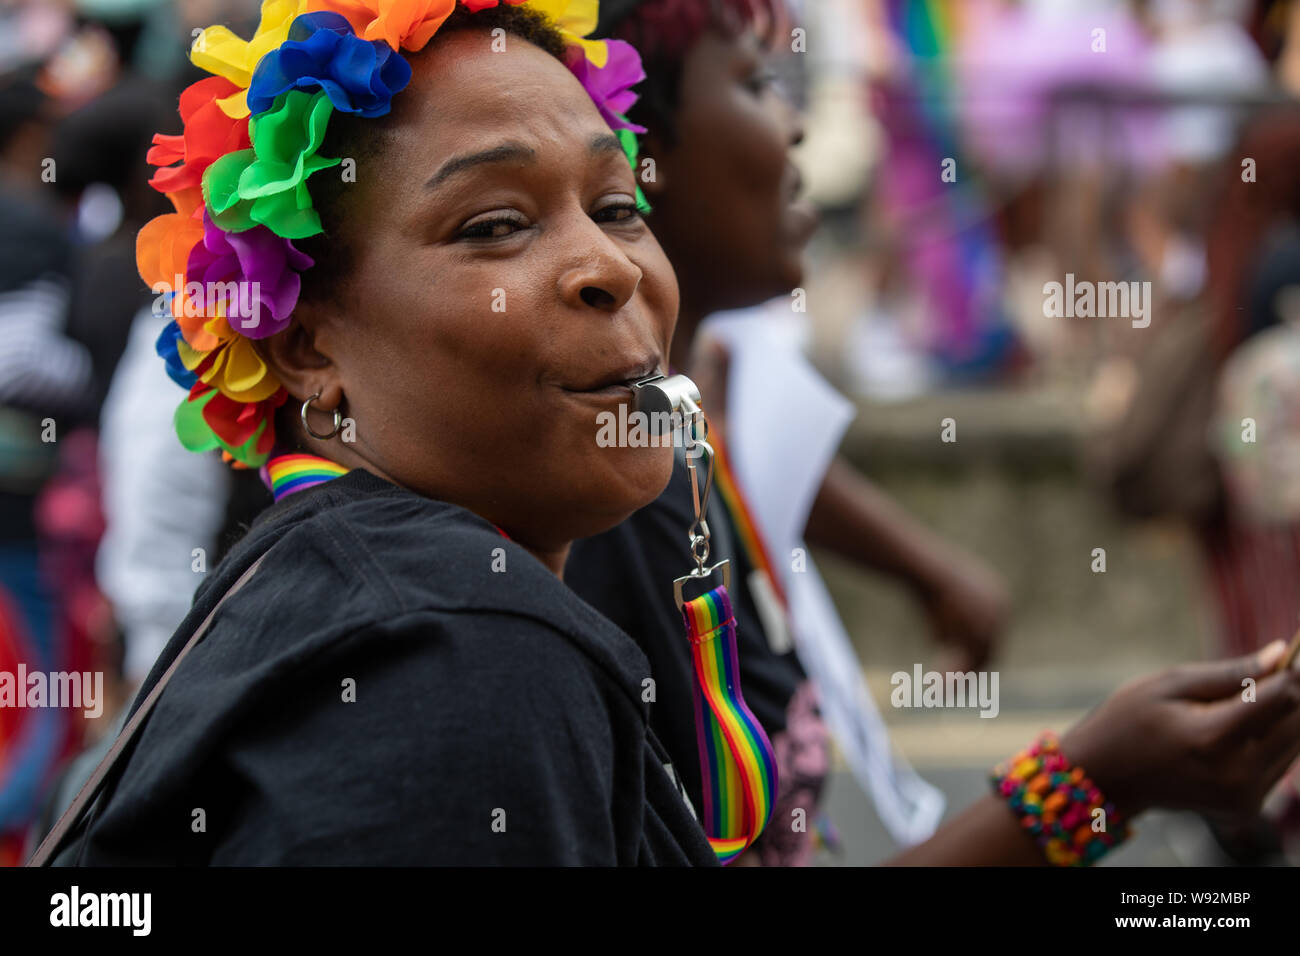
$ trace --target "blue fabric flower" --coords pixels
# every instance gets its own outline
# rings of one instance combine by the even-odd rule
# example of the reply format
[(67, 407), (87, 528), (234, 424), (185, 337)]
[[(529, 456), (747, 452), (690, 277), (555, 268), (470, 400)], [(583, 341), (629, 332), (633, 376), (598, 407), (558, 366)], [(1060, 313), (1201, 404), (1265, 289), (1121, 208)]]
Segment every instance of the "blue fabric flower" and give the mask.
[(286, 42), (263, 57), (256, 66), (247, 94), (248, 109), (255, 115), (270, 109), (278, 95), (290, 90), (324, 91), (335, 109), (369, 118), (388, 114), (392, 97), (410, 82), (411, 69), (406, 60), (383, 41), (367, 41), (356, 36), (347, 20), (338, 13), (322, 11), (300, 15), (293, 21)]
[(186, 368), (181, 361), (178, 352), (177, 343), (182, 337), (182, 330), (174, 319), (163, 330), (157, 339), (155, 347), (157, 354), (165, 360), (167, 373), (172, 380), (185, 389), (190, 389), (198, 379), (196, 373)]

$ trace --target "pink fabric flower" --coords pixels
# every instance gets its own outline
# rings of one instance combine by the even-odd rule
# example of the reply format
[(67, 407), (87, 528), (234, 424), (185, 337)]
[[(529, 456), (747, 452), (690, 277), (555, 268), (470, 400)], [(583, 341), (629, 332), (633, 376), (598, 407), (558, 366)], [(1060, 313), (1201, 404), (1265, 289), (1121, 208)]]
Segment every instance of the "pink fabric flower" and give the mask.
[(581, 47), (571, 46), (566, 50), (566, 64), (582, 84), (612, 130), (627, 129), (637, 133), (647, 133), (646, 128), (629, 122), (624, 116), (638, 98), (632, 87), (644, 80), (646, 75), (639, 55), (633, 46), (623, 41), (608, 40), (608, 61), (603, 68), (595, 67)]

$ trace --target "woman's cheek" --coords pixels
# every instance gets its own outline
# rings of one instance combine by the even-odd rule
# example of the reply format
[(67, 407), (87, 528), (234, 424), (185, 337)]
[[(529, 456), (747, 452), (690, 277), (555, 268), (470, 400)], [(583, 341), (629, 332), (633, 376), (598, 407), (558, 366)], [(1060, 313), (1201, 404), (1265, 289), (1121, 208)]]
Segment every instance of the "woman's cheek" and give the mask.
[(675, 271), (659, 243), (650, 233), (648, 238), (633, 258), (643, 273), (642, 289), (646, 305), (646, 313), (654, 324), (652, 331), (656, 341), (666, 357), (676, 323), (680, 304), (680, 291)]

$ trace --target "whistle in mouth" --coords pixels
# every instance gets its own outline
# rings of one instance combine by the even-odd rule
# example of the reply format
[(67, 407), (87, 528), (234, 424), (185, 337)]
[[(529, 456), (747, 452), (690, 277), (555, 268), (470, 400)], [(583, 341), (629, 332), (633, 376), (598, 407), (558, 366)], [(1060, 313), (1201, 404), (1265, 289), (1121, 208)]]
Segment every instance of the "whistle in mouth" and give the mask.
[[(645, 414), (656, 434), (662, 433), (665, 429), (673, 427), (673, 423), (689, 424), (700, 411), (701, 395), (695, 383), (685, 375), (678, 374), (668, 377), (657, 375), (633, 384), (634, 410)], [(672, 413), (677, 413), (675, 420)]]

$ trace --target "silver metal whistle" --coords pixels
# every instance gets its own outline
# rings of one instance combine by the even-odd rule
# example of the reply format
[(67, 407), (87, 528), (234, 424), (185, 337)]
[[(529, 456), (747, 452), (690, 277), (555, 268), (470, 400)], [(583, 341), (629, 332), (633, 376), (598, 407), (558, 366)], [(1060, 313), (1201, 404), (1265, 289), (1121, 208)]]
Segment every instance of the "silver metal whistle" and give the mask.
[[(707, 511), (713, 480), (714, 450), (707, 440), (708, 428), (701, 406), (701, 395), (695, 383), (685, 375), (678, 374), (667, 377), (658, 375), (633, 384), (634, 411), (643, 414), (653, 434), (658, 435), (678, 427), (682, 428), (693, 501), (694, 520), (687, 532), (691, 557), (696, 565), (690, 572), (674, 580), (674, 597), (678, 607), (682, 608), (686, 600), (682, 588), (689, 582), (707, 581), (715, 572), (721, 572), (724, 588), (730, 585), (730, 565), (726, 559), (709, 567), (710, 535), (707, 520)], [(704, 458), (705, 472), (702, 494), (699, 484), (698, 461)]]
[[(645, 414), (654, 434), (660, 434), (677, 424), (684, 424), (701, 415), (701, 395), (695, 383), (685, 375), (677, 374), (669, 377), (660, 374), (633, 384), (634, 410)], [(674, 422), (674, 412), (678, 416)]]

